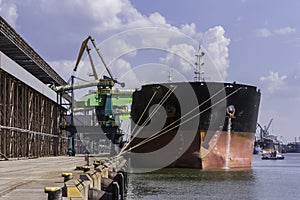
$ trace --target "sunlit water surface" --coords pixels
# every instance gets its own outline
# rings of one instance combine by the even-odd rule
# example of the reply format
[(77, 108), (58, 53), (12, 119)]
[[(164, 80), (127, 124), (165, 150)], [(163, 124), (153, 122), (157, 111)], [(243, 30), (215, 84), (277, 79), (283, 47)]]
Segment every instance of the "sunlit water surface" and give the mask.
[(218, 170), (206, 171), (195, 169), (163, 169), (155, 172), (144, 174), (130, 174), (127, 195), (127, 200), (153, 200), (182, 199), (187, 200), (192, 199), (227, 200), (234, 200), (238, 199), (245, 200), (275, 200), (273, 199), (287, 200), (300, 199), (300, 154), (291, 154), (285, 154), (285, 160), (261, 160), (260, 155), (254, 155), (252, 165), (252, 169), (228, 170)]

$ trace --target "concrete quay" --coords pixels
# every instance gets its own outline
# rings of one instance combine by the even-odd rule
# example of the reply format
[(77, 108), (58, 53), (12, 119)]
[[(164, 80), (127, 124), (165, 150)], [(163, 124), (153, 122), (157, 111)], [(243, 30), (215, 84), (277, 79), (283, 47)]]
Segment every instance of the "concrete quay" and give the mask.
[[(86, 164), (84, 155), (77, 155), (74, 157), (65, 156), (53, 157), (48, 157), (33, 159), (16, 160), (8, 161), (0, 161), (0, 200), (16, 200), (20, 199), (33, 200), (47, 200), (48, 195), (44, 191), (44, 187), (62, 187), (64, 182), (62, 176), (60, 175), (64, 172), (80, 173), (78, 171), (74, 171), (77, 166), (81, 166)], [(105, 156), (97, 156), (96, 159), (105, 158)], [(90, 158), (91, 163), (94, 158)]]

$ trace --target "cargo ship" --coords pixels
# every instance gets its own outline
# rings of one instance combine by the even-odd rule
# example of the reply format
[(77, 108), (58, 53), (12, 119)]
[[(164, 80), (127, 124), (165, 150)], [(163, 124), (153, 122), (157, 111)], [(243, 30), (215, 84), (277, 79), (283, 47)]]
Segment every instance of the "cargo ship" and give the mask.
[(261, 94), (258, 88), (250, 85), (224, 82), (217, 82), (196, 81), (192, 82), (178, 82), (144, 85), (133, 93), (131, 109), (132, 129), (132, 142), (130, 143), (131, 157), (131, 163), (134, 168), (159, 168), (168, 167), (191, 168), (210, 169), (233, 168), (246, 168), (251, 167), (257, 121)]

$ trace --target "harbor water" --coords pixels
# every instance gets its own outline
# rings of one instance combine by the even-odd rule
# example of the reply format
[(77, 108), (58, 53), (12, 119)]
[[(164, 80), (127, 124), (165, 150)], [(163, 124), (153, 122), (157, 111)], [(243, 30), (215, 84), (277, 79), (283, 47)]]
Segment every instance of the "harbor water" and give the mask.
[(277, 199), (296, 200), (300, 199), (300, 153), (290, 153), (285, 155), (285, 160), (261, 160), (261, 155), (253, 155), (252, 169), (230, 169), (205, 171), (196, 169), (162, 169), (155, 172), (143, 174), (130, 174), (128, 187), (127, 200), (164, 200), (168, 199), (185, 200), (193, 199), (210, 200), (233, 200), (237, 199), (250, 200), (273, 200)]

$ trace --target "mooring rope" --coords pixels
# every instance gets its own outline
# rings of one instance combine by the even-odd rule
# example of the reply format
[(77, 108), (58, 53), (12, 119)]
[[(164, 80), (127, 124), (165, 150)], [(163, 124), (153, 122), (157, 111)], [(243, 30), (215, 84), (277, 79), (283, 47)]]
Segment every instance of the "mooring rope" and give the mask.
[[(180, 118), (173, 122), (167, 126), (165, 127), (161, 130), (159, 131), (162, 131), (170, 127), (171, 126), (172, 126), (176, 123), (181, 120), (185, 117), (190, 114), (197, 109), (198, 109), (203, 105), (212, 99), (221, 92), (222, 92), (224, 88), (221, 89), (216, 93), (206, 100), (199, 105), (197, 106), (193, 109), (184, 115)], [(172, 128), (173, 129), (168, 129), (170, 130), (174, 129)]]
[[(174, 122), (165, 127), (161, 130), (159, 131), (162, 131), (170, 127), (171, 126), (172, 126), (176, 123), (182, 119), (186, 116), (193, 112), (193, 111), (197, 109), (201, 106), (205, 104), (207, 102), (213, 98), (225, 89), (223, 88), (221, 89), (216, 93), (206, 100), (199, 105), (197, 106), (193, 109), (180, 118), (178, 119)], [(120, 153), (122, 153), (123, 152), (125, 148), (127, 148), (127, 146), (131, 143), (134, 138), (133, 136), (130, 141), (126, 144), (126, 147), (124, 146), (121, 150)], [(173, 129), (174, 127), (173, 128), (168, 130), (168, 131)], [(151, 138), (153, 136), (152, 134)], [(157, 132), (156, 134), (158, 134)]]
[(156, 89), (148, 103), (141, 116), (140, 116), (138, 121), (135, 125), (132, 131), (133, 134), (135, 130), (142, 118), (150, 105), (154, 97), (157, 93), (157, 91)]
[[(141, 116), (140, 116), (138, 121), (135, 125), (131, 133), (131, 134), (134, 133), (135, 130), (138, 124), (144, 115), (147, 110), (153, 99), (157, 93), (157, 91), (156, 89), (152, 96), (143, 112)], [(124, 144), (126, 145), (121, 149), (120, 153), (124, 151), (123, 150), (127, 148), (127, 147), (130, 143), (131, 140), (133, 140), (131, 139), (137, 135), (135, 133), (135, 136), (134, 134), (128, 143)]]
[[(169, 129), (162, 132), (161, 131), (157, 132), (148, 138), (144, 140), (132, 147), (124, 151), (120, 152), (117, 156), (120, 156), (138, 147), (155, 139), (165, 134), (171, 130), (180, 126), (183, 124), (184, 124), (193, 119), (199, 115), (203, 114), (205, 112), (211, 108), (215, 106), (223, 101), (237, 92), (243, 88), (241, 87), (240, 87), (233, 92), (227, 96), (218, 101), (214, 104), (204, 110), (189, 118), (177, 125)], [(189, 112), (179, 119), (179, 120), (183, 118), (185, 116), (191, 113), (193, 111), (191, 111)], [(198, 105), (197, 107), (192, 110), (194, 110), (200, 107)], [(213, 98), (212, 97), (207, 100), (205, 101), (207, 101)], [(224, 89), (223, 87), (222, 91)], [(219, 90), (218, 94), (220, 92)], [(213, 96), (215, 96), (214, 94)]]
[(168, 91), (161, 100), (156, 106), (147, 118), (139, 128), (139, 129), (136, 134), (137, 135), (147, 124), (153, 117), (157, 112), (161, 104), (162, 106), (165, 102), (170, 96), (174, 91), (175, 90), (177, 86), (172, 90), (168, 90)]
[[(133, 135), (126, 145), (121, 149), (120, 153), (121, 153), (125, 150), (124, 149), (128, 147), (128, 146), (141, 131), (145, 126), (152, 118), (158, 110), (159, 109), (159, 105), (162, 105), (169, 97), (174, 91), (177, 87), (177, 86), (172, 89), (173, 90), (168, 90), (168, 91), (161, 100), (156, 106), (155, 108), (150, 114), (147, 118), (135, 133), (134, 132), (135, 128), (139, 125), (138, 124), (142, 118), (144, 114), (147, 110), (149, 106), (153, 99), (154, 95), (152, 97), (148, 103), (146, 108), (144, 110), (138, 121), (138, 123), (136, 123), (134, 128), (132, 132), (130, 133), (133, 134)], [(156, 95), (157, 91), (157, 89), (155, 92)]]

